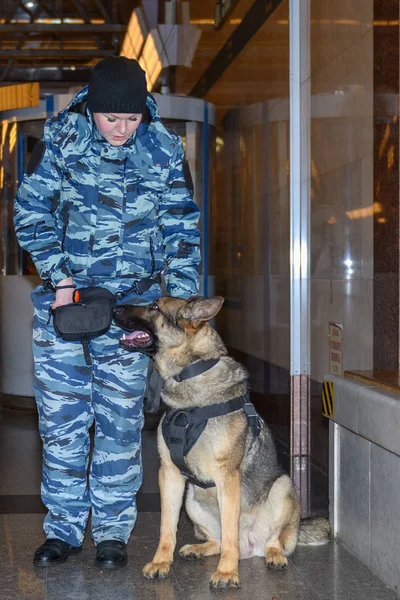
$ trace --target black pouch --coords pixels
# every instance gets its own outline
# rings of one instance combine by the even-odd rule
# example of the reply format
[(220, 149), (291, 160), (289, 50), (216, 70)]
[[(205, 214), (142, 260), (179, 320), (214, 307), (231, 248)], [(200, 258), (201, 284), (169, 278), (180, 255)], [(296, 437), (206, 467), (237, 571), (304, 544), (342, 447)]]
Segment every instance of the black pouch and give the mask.
[(108, 331), (111, 325), (112, 319), (112, 311), (116, 301), (114, 294), (104, 288), (98, 287), (90, 287), (86, 288), (80, 288), (74, 292), (79, 294), (79, 301), (64, 305), (51, 310), (54, 328), (58, 336), (66, 341), (80, 341), (83, 346), (86, 364), (90, 365), (91, 361), (88, 346), (89, 340), (102, 335)]

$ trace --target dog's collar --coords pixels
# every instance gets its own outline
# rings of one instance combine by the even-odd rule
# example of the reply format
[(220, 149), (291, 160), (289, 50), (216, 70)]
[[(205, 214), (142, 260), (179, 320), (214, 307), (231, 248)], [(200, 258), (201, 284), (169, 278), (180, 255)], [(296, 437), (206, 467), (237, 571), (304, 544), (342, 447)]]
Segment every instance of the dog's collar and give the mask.
[(189, 365), (182, 370), (179, 374), (173, 376), (173, 379), (178, 382), (195, 377), (209, 370), (213, 367), (219, 362), (220, 358), (219, 358), (200, 361), (198, 361)]

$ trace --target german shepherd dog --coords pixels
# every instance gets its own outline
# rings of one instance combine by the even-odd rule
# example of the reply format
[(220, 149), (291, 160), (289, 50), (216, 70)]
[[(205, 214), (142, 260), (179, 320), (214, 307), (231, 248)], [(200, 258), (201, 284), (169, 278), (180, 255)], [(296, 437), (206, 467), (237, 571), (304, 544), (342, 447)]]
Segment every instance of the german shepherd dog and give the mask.
[[(258, 427), (253, 427), (243, 407), (228, 413), (209, 418), (196, 441), (184, 458), (184, 473), (173, 462), (163, 431), (163, 422), (171, 411), (184, 415), (194, 408), (214, 411), (234, 399), (245, 398), (248, 393), (248, 373), (243, 366), (230, 357), (218, 333), (208, 323), (220, 310), (224, 301), (222, 297), (180, 299), (164, 297), (148, 306), (123, 305), (114, 309), (114, 322), (129, 333), (122, 336), (120, 343), (127, 350), (145, 352), (154, 359), (156, 369), (163, 379), (162, 398), (168, 409), (158, 427), (158, 446), (161, 462), (159, 477), (161, 501), (161, 523), (159, 544), (153, 560), (142, 569), (146, 578), (166, 578), (173, 560), (178, 521), (187, 479), (186, 510), (194, 525), (195, 536), (203, 542), (182, 546), (180, 556), (188, 560), (220, 554), (217, 571), (211, 576), (210, 585), (215, 588), (239, 587), (238, 563), (240, 558), (264, 555), (268, 568), (283, 569), (288, 565), (287, 556), (293, 553), (298, 543), (321, 544), (329, 540), (329, 525), (326, 519), (300, 520), (301, 507), (291, 480), (278, 465), (275, 447), (269, 428), (256, 416)], [(192, 366), (204, 368), (185, 379), (181, 374)], [(210, 484), (214, 487), (203, 488), (201, 484)]]

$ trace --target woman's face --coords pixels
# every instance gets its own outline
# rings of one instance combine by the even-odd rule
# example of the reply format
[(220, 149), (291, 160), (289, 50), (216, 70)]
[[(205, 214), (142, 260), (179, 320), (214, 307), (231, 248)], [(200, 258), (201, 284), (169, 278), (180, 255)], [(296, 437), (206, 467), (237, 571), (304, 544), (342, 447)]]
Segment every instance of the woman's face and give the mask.
[(110, 113), (94, 113), (93, 116), (97, 127), (102, 136), (113, 146), (121, 146), (129, 139), (140, 124), (142, 118), (142, 114)]

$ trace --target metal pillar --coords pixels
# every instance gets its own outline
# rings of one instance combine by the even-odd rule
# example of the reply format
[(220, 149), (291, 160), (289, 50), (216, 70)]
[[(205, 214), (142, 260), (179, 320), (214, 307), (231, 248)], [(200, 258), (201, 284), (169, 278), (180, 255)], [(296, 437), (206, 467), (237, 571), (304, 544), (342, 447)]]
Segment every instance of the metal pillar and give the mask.
[(209, 262), (209, 111), (208, 102), (204, 100), (203, 142), (203, 223), (203, 235), (202, 254), (203, 276), (203, 296), (207, 298), (209, 293), (208, 288)]
[(289, 8), (290, 78), (290, 284), (291, 306), (290, 324), (291, 340), (291, 474), (297, 488), (302, 504), (303, 516), (308, 516), (310, 509), (309, 489), (310, 477), (310, 321), (310, 138), (310, 0), (290, 0)]

